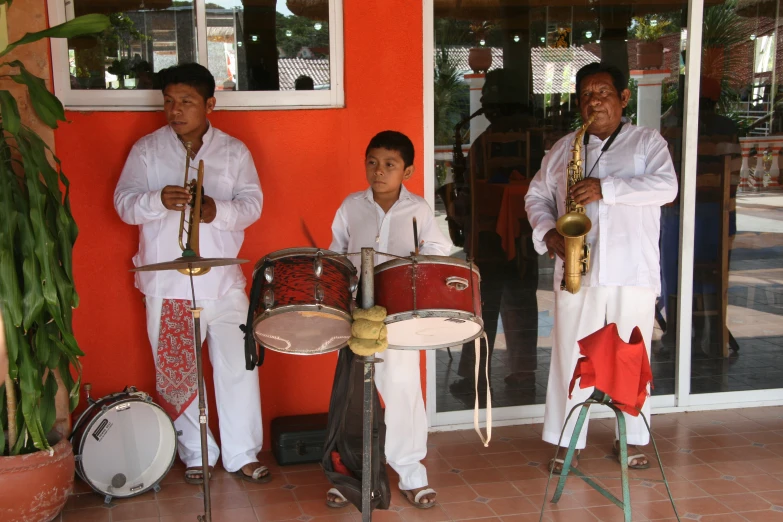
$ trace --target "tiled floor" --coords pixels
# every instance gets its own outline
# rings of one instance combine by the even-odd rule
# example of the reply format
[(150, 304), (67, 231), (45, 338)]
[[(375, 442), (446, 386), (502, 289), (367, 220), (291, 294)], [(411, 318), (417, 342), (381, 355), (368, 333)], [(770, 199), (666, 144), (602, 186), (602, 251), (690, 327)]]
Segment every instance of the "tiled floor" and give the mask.
[[(783, 522), (783, 406), (654, 416), (651, 423), (681, 519), (708, 522)], [(482, 519), (488, 522), (537, 522), (547, 482), (544, 463), (552, 456), (552, 447), (540, 441), (540, 425), (495, 428), (489, 448), (484, 448), (473, 431), (431, 433), (426, 463), (431, 486), (438, 490), (438, 505), (426, 511), (410, 507), (394, 487), (391, 510), (372, 513), (378, 522), (400, 521), (411, 522)], [(323, 504), (328, 483), (316, 464), (278, 468), (268, 453), (262, 456), (274, 474), (273, 482), (259, 486), (244, 483), (219, 470), (211, 484), (214, 522), (243, 522), (296, 520), (300, 522), (358, 522), (361, 516), (353, 507), (333, 510)], [(140, 522), (163, 522), (194, 521), (202, 506), (201, 488), (184, 484), (181, 464), (176, 466), (163, 482), (161, 491), (103, 506), (103, 498), (89, 491), (80, 481), (58, 522), (113, 522), (129, 520)], [(565, 494), (557, 506), (546, 502), (544, 521), (622, 521), (621, 511), (577, 478), (570, 477)], [(653, 482), (661, 477), (655, 466), (651, 470), (633, 471), (632, 502), (635, 521), (669, 521), (676, 520), (662, 484)], [(614, 429), (608, 420), (591, 421), (588, 448), (583, 452), (580, 468), (600, 478), (609, 487), (617, 492), (619, 471), (616, 461), (608, 457)]]

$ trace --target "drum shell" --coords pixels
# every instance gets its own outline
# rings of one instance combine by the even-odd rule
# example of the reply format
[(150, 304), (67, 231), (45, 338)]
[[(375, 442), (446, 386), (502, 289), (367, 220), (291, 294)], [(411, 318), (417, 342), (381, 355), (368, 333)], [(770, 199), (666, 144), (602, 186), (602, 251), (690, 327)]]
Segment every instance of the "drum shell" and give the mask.
[(111, 493), (97, 486), (86, 472), (83, 458), (85, 449), (85, 443), (91, 432), (100, 425), (100, 420), (104, 411), (110, 410), (126, 403), (137, 403), (144, 404), (157, 409), (167, 418), (169, 417), (162, 408), (153, 402), (147, 394), (126, 391), (108, 395), (92, 403), (80, 416), (74, 426), (70, 439), (76, 459), (75, 473), (85, 482), (98, 492), (112, 497), (123, 498), (128, 498), (140, 495), (155, 487), (159, 481), (165, 477), (173, 465), (176, 455), (176, 430), (171, 420), (171, 430), (175, 438), (174, 448), (157, 481), (146, 484), (140, 489), (129, 494), (119, 494)]
[[(375, 304), (385, 307), (389, 316), (400, 313), (422, 310), (457, 310), (481, 317), (480, 275), (477, 267), (453, 258), (437, 256), (421, 256), (416, 259), (414, 276), (414, 262), (408, 259), (401, 259), (389, 261), (375, 267), (374, 294)], [(459, 277), (469, 281), (468, 289), (460, 290), (445, 283), (448, 277)], [(416, 289), (414, 297), (414, 281)]]
[[(254, 277), (263, 277), (267, 267), (272, 267), (273, 272), (272, 281), (263, 280), (261, 296), (256, 312), (257, 317), (266, 311), (263, 297), (270, 289), (273, 293), (274, 301), (270, 311), (284, 306), (299, 305), (318, 305), (335, 308), (350, 314), (351, 310), (352, 296), (350, 289), (351, 277), (356, 275), (352, 264), (340, 258), (328, 257), (337, 253), (321, 250), (325, 255), (320, 257), (323, 268), (321, 276), (317, 278), (313, 267), (314, 255), (319, 249), (289, 249), (271, 254), (258, 262), (254, 270)], [(316, 299), (316, 285), (320, 285), (323, 290), (323, 300), (319, 303)]]

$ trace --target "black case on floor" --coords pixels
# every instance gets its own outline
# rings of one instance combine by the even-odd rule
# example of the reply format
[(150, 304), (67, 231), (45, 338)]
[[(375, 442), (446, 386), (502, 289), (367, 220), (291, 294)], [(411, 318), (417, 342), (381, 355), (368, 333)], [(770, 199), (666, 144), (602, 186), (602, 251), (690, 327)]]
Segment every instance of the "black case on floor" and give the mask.
[(320, 462), (323, 456), (324, 446), (326, 441), (327, 413), (280, 417), (273, 419), (271, 424), (272, 442), (272, 452), (278, 464), (282, 466), (295, 464)]

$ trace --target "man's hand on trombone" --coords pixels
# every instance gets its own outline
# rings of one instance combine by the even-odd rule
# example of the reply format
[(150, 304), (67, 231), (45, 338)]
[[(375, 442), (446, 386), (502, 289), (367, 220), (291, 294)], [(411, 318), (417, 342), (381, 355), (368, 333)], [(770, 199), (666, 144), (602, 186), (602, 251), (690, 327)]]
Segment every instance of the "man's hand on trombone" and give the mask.
[[(183, 211), (185, 207), (191, 201), (191, 195), (189, 190), (181, 186), (177, 186), (169, 185), (164, 188), (161, 193), (161, 201), (166, 209), (179, 212)], [(214, 199), (205, 195), (203, 197), (201, 209), (201, 222), (206, 223), (210, 223), (216, 218), (216, 205)]]

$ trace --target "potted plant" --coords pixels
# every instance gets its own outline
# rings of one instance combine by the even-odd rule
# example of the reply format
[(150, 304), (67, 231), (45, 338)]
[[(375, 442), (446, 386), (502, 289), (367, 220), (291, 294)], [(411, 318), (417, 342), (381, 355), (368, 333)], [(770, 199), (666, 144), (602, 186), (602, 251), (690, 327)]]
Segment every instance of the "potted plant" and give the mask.
[[(74, 461), (71, 446), (65, 435), (54, 432), (57, 394), (67, 399), (66, 417), (76, 407), (79, 397), (80, 367), (78, 358), (82, 354), (72, 332), (71, 311), (78, 303), (72, 277), (71, 254), (77, 230), (70, 210), (67, 179), (61, 171), (59, 161), (40, 136), (23, 122), (15, 99), (9, 91), (0, 89), (0, 317), (0, 368), (5, 370), (0, 378), (0, 518), (5, 522), (23, 521), (28, 522), (49, 521), (60, 511), (73, 487)], [(30, 73), (20, 60), (0, 63), (5, 76), (26, 87), (29, 104), (41, 122), (54, 130), (65, 117), (63, 106), (47, 89), (43, 80)], [(52, 37), (66, 38), (103, 31), (110, 23), (104, 15), (86, 15), (37, 33), (29, 33), (0, 51), (0, 58), (21, 45)]]
[(663, 18), (658, 15), (649, 15), (642, 17), (634, 17), (635, 37), (637, 38), (636, 49), (637, 67), (640, 69), (660, 69), (663, 64), (663, 44), (658, 41), (661, 37), (668, 33), (668, 28), (671, 24), (670, 20)]
[(468, 64), (476, 74), (481, 73), (486, 73), (491, 66), (492, 60), (491, 48), (485, 46), (486, 42), (486, 36), (489, 31), (494, 28), (494, 24), (487, 21), (475, 22), (470, 24), (470, 29), (475, 37), (476, 46), (469, 50)]

